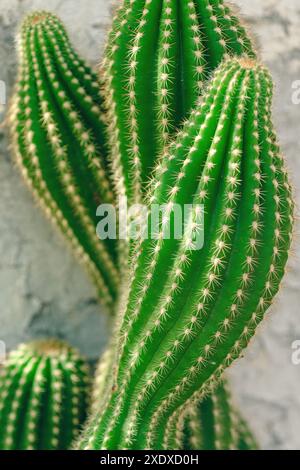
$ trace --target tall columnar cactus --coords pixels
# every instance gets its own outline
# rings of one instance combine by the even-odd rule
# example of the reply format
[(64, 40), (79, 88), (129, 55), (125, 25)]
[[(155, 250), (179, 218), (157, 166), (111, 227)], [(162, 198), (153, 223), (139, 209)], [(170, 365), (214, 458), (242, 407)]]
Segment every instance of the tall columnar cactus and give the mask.
[(52, 450), (67, 449), (79, 431), (85, 419), (88, 405), (87, 401), (89, 388), (89, 370), (88, 366), (75, 350), (63, 342), (55, 340), (42, 340), (19, 346), (16, 351), (10, 353), (6, 361), (0, 370), (0, 449), (17, 450)]
[[(226, 367), (239, 357), (251, 338), (278, 290), (284, 271), (290, 245), (293, 217), (293, 206), (290, 187), (271, 121), (272, 82), (267, 71), (252, 59), (237, 58), (227, 61), (218, 68), (199, 107), (195, 109), (158, 167), (151, 186), (150, 203), (164, 205), (166, 209), (154, 239), (146, 238), (140, 240), (136, 253), (129, 295), (123, 312), (118, 334), (118, 358), (114, 372), (112, 390), (105, 404), (86, 429), (80, 444), (80, 448), (112, 448), (159, 449), (164, 448), (164, 430), (178, 420), (189, 405), (202, 398), (213, 383), (218, 381)], [(165, 239), (166, 230), (174, 218), (175, 207), (183, 208), (187, 204), (192, 205), (182, 239)], [(201, 228), (198, 223), (199, 205), (205, 205), (204, 244), (203, 249), (194, 249), (194, 239)], [(148, 222), (152, 222), (150, 210)]]
[(103, 116), (103, 108), (99, 82), (93, 72), (73, 50), (63, 26), (55, 16), (46, 12), (36, 12), (25, 18), (18, 40), (19, 62), (19, 77), (10, 115), (13, 143), (16, 159), (28, 184), (48, 216), (56, 224), (71, 243), (76, 253), (89, 270), (99, 289), (101, 299), (110, 308), (116, 296), (118, 284), (118, 273), (116, 267), (116, 249), (114, 240), (100, 240), (96, 233), (96, 208), (101, 203), (114, 203), (114, 198), (107, 165), (106, 125)]
[(231, 55), (242, 55), (255, 56), (251, 41), (241, 22), (222, 0), (123, 0), (116, 14), (108, 42), (103, 63), (105, 90), (110, 128), (111, 158), (115, 176), (117, 191), (122, 196), (126, 195), (131, 202), (140, 202), (150, 176), (158, 157), (164, 149), (170, 138), (188, 115), (202, 93), (205, 82), (224, 57)]

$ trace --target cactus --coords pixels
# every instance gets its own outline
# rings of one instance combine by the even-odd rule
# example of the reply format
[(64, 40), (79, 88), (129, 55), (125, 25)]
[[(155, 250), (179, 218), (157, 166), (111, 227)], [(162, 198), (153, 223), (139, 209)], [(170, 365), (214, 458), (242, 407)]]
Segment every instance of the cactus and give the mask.
[(88, 366), (75, 350), (63, 342), (55, 340), (42, 340), (19, 346), (16, 351), (11, 352), (0, 371), (0, 449), (11, 450), (52, 450), (67, 449), (77, 434), (86, 417), (88, 389), (89, 383)]
[(114, 196), (108, 170), (106, 134), (107, 130), (103, 115), (103, 106), (100, 94), (100, 85), (94, 73), (73, 50), (63, 26), (56, 16), (46, 12), (35, 12), (24, 20), (18, 40), (18, 47), (20, 60), (18, 81), (10, 112), (10, 123), (14, 153), (25, 179), (45, 212), (70, 242), (76, 253), (83, 262), (92, 276), (99, 290), (101, 300), (110, 309), (117, 295), (118, 280), (117, 259), (115, 240), (99, 240), (96, 234), (96, 208), (101, 203), (114, 203)]
[[(186, 408), (203, 398), (212, 385), (220, 380), (224, 370), (239, 356), (250, 340), (277, 292), (284, 273), (290, 245), (293, 220), (293, 205), (290, 186), (271, 120), (272, 82), (267, 70), (251, 58), (235, 58), (226, 61), (217, 69), (200, 104), (193, 112), (157, 169), (151, 185), (149, 202), (166, 206), (166, 212), (154, 239), (141, 238), (134, 257), (130, 289), (116, 337), (118, 342), (118, 356), (113, 373), (113, 386), (102, 410), (92, 418), (79, 443), (79, 448), (94, 449), (164, 449), (164, 430), (176, 423)], [(172, 221), (175, 204), (182, 208), (187, 204), (192, 205), (182, 239), (165, 239), (165, 230)], [(194, 250), (194, 238), (202, 228), (198, 217), (200, 204), (204, 204), (205, 212), (204, 248)], [(151, 224), (151, 210), (147, 221)]]
[(227, 383), (221, 382), (216, 389), (211, 392), (208, 396), (185, 412), (173, 428), (166, 430), (164, 439), (166, 448), (183, 450), (253, 450), (257, 449), (257, 444), (248, 427), (235, 408), (232, 402), (232, 398), (229, 392)]
[(104, 80), (105, 98), (107, 105), (110, 130), (111, 157), (117, 193), (123, 196), (127, 196), (130, 202), (140, 203), (146, 190), (149, 177), (156, 163), (158, 157), (163, 151), (170, 138), (180, 126), (197, 102), (203, 90), (205, 82), (224, 57), (231, 55), (246, 55), (254, 57), (255, 53), (250, 39), (242, 23), (221, 0), (197, 0), (187, 1), (167, 0), (123, 0), (115, 16), (108, 42), (102, 67)]
[[(248, 450), (253, 450), (257, 448), (256, 442), (247, 425), (235, 408), (229, 389), (227, 382), (222, 381), (215, 390), (212, 391), (198, 403), (194, 404), (187, 409), (179, 418), (173, 427), (165, 429), (164, 442), (165, 448), (169, 449), (188, 450), (225, 450), (229, 449)], [(98, 364), (95, 374), (93, 385), (91, 413), (95, 413), (101, 409), (109, 391), (110, 386), (112, 382), (112, 375), (114, 356), (113, 348), (109, 347), (103, 354)]]
[(106, 349), (100, 358), (96, 367), (92, 390), (91, 411), (93, 413), (97, 412), (101, 407), (109, 391), (110, 386), (112, 382), (112, 374), (114, 361), (115, 357), (115, 353), (113, 345)]

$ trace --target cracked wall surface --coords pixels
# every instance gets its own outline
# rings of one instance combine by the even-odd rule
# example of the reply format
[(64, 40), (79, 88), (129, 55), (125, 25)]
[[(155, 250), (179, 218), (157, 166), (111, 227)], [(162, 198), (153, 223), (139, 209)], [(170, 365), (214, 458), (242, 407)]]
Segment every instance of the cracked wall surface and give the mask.
[[(107, 318), (102, 314), (89, 279), (73, 257), (58, 233), (46, 221), (27, 190), (12, 163), (4, 130), (0, 129), (0, 337), (10, 349), (22, 341), (46, 335), (58, 336), (66, 339), (76, 346), (92, 360), (96, 359), (106, 342), (109, 329)], [(300, 366), (291, 364), (292, 342), (300, 338), (299, 306), (300, 302), (300, 286), (299, 243), (296, 243), (283, 288), (259, 332), (242, 359), (231, 368), (230, 374), (236, 400), (252, 424), (262, 448), (269, 449), (300, 449)], [(255, 34), (264, 62), (270, 67), (276, 83), (274, 109), (276, 124), (294, 184), (300, 186), (300, 105), (292, 104), (293, 82), (300, 79), (300, 4), (298, 0), (236, 0)], [(17, 25), (24, 14), (34, 9), (48, 9), (57, 13), (65, 21), (72, 40), (79, 51), (95, 66), (100, 56), (104, 35), (110, 20), (111, 1), (105, 0), (1, 0), (0, 11), (0, 80), (6, 82), (8, 97), (11, 91), (16, 70), (15, 42), (14, 38)], [(300, 194), (298, 189), (295, 196), (299, 205)], [(5, 105), (0, 111), (3, 117)]]

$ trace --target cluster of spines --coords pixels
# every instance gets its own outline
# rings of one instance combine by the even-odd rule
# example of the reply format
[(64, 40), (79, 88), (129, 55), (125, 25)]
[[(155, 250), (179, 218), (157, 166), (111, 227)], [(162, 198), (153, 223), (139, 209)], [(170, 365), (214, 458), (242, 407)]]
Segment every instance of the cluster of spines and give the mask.
[[(132, 283), (119, 334), (119, 359), (116, 367), (114, 387), (106, 406), (87, 430), (81, 445), (90, 448), (163, 448), (162, 432), (172, 420), (176, 423), (179, 408), (187, 406), (190, 400), (203, 396), (221, 376), (225, 368), (238, 357), (251, 338), (278, 289), (283, 273), (289, 249), (293, 215), (293, 207), (290, 188), (275, 139), (271, 121), (271, 109), (272, 86), (268, 72), (252, 59), (227, 60), (217, 71), (199, 108), (194, 111), (160, 165), (154, 178), (150, 201), (168, 205), (167, 223), (175, 203), (196, 205), (205, 203), (205, 242), (203, 250), (193, 250), (193, 233), (200, 230), (192, 215), (182, 241), (164, 239), (164, 220), (156, 240), (142, 240), (137, 250)], [(166, 276), (166, 265), (171, 266)]]
[(112, 150), (111, 159), (114, 171), (117, 193), (128, 196), (130, 202), (140, 202), (143, 198), (147, 183), (158, 157), (165, 148), (170, 139), (197, 102), (205, 81), (224, 58), (231, 54), (255, 56), (253, 47), (245, 29), (239, 20), (221, 0), (196, 0), (184, 2), (173, 0), (124, 0), (117, 11), (109, 38), (103, 63), (105, 96), (107, 104)]
[(116, 266), (116, 249), (112, 240), (104, 241), (99, 239), (96, 234), (96, 210), (99, 203), (114, 203), (114, 196), (108, 175), (107, 158), (106, 129), (103, 123), (101, 101), (99, 90), (100, 86), (94, 74), (78, 57), (71, 47), (62, 25), (55, 16), (44, 12), (38, 12), (31, 15), (24, 21), (19, 40), (20, 68), (18, 81), (10, 115), (13, 145), (17, 161), (25, 177), (41, 205), (71, 243), (76, 253), (91, 273), (99, 289), (103, 301), (110, 309), (117, 294), (118, 274)]
[(90, 382), (89, 373), (89, 367), (76, 351), (65, 343), (55, 340), (42, 340), (19, 346), (17, 350), (10, 353), (0, 371), (0, 448), (10, 450), (51, 450), (68, 449), (72, 441), (77, 435), (86, 417)]

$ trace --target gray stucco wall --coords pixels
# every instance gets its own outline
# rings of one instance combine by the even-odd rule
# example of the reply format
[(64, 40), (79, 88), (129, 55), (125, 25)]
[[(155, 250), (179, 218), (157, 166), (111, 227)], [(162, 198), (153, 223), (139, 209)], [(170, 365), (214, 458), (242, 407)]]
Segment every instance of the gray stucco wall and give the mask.
[[(104, 346), (108, 332), (107, 319), (102, 315), (95, 299), (95, 293), (86, 275), (73, 258), (60, 236), (48, 223), (35, 205), (11, 161), (5, 137), (0, 127), (0, 337), (10, 349), (21, 341), (36, 337), (54, 335), (68, 340), (91, 358), (95, 359)], [(283, 288), (262, 327), (243, 358), (230, 369), (236, 400), (249, 418), (263, 448), (300, 448), (300, 366), (291, 364), (292, 342), (300, 338), (299, 307), (300, 303), (299, 284), (299, 243), (295, 249)], [(256, 35), (263, 59), (271, 68), (276, 85), (276, 94), (274, 106), (277, 127), (294, 183), (299, 188), (296, 197), (299, 204), (300, 150), (300, 106), (292, 103), (292, 83), (300, 78), (300, 0), (236, 0)], [(0, 79), (6, 83), (8, 97), (15, 76), (16, 64), (14, 45), (15, 28), (25, 12), (35, 9), (49, 9), (57, 13), (64, 21), (77, 48), (92, 64), (96, 64), (100, 54), (106, 28), (109, 23), (111, 2), (107, 0), (1, 0), (0, 11)], [(0, 113), (4, 113), (6, 107), (0, 107)]]

